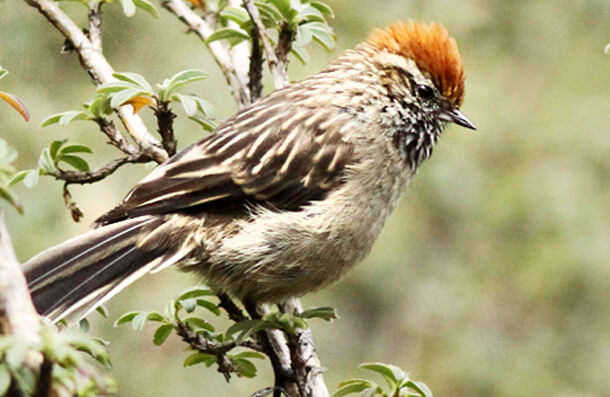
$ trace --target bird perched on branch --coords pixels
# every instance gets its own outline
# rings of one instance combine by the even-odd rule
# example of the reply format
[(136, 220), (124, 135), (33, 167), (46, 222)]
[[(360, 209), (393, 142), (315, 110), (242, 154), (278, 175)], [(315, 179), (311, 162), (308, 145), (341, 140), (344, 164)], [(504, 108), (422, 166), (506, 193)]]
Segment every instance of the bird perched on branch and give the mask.
[(400, 23), (373, 33), (369, 40), (344, 53), (319, 74), (275, 92), (231, 116), (212, 133), (162, 164), (130, 191), (120, 205), (98, 219), (93, 230), (40, 253), (24, 265), (36, 309), (55, 321), (71, 314), (85, 315), (141, 276), (173, 266), (202, 275), (212, 288), (250, 303), (275, 302), (312, 291), (337, 280), (368, 253), (387, 219), (421, 163), (427, 159), (447, 122), (475, 130), (474, 125), (459, 111), (464, 95), (464, 66), (455, 41), (440, 24)]

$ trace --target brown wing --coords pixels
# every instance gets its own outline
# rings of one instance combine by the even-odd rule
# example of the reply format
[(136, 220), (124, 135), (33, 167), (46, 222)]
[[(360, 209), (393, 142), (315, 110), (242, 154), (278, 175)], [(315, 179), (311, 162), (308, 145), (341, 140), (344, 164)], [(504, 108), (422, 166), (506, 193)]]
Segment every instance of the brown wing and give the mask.
[(352, 160), (352, 145), (343, 141), (339, 129), (332, 126), (331, 111), (318, 108), (314, 111), (306, 109), (297, 109), (271, 97), (266, 100), (245, 109), (228, 120), (213, 133), (201, 141), (189, 147), (159, 167), (143, 180), (131, 191), (120, 205), (99, 219), (97, 224), (106, 224), (130, 217), (178, 211), (215, 209), (243, 207), (246, 202), (268, 204), (280, 209), (295, 209), (307, 201), (322, 197), (324, 193), (342, 183), (341, 176), (345, 168)]

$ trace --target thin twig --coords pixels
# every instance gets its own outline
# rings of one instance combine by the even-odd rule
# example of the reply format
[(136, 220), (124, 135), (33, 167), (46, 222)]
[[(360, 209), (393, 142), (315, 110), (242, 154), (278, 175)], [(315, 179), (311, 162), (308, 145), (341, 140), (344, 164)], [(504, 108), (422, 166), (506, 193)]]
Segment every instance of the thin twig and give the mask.
[(102, 180), (117, 170), (121, 166), (128, 163), (140, 163), (150, 161), (150, 159), (145, 155), (134, 155), (113, 160), (97, 170), (89, 171), (73, 171), (59, 170), (55, 173), (49, 174), (56, 178), (64, 181), (68, 184), (90, 184)]
[(218, 299), (219, 297), (220, 302), (218, 306), (224, 309), (227, 313), (230, 319), (235, 322), (246, 320), (247, 318), (246, 316), (241, 310), (227, 294), (218, 294)]
[(180, 0), (164, 0), (160, 4), (187, 25), (190, 31), (196, 33), (199, 38), (205, 42), (217, 64), (220, 68), (233, 92), (233, 95), (239, 107), (241, 108), (250, 103), (250, 94), (247, 88), (247, 83), (240, 78), (239, 74), (234, 66), (228, 45), (219, 41), (215, 41), (211, 43), (206, 42), (207, 38), (214, 32), (214, 25), (208, 22), (198, 15), (186, 5), (184, 1)]
[(275, 52), (278, 59), (287, 73), (288, 56), (290, 52), (292, 47), (292, 43), (296, 36), (296, 31), (286, 22), (282, 24), (279, 35), (278, 41)]
[[(100, 129), (110, 140), (110, 144), (118, 148), (125, 153), (131, 156), (140, 155), (139, 150), (122, 135), (118, 130), (112, 121), (108, 120), (104, 118), (98, 118), (94, 120), (98, 125)], [(149, 157), (150, 162), (155, 160), (151, 157)]]
[[(35, 8), (71, 43), (71, 47), (78, 53), (81, 63), (97, 85), (117, 80), (113, 75), (114, 71), (102, 53), (83, 32), (58, 6), (53, 0), (25, 0), (27, 4)], [(141, 149), (152, 157), (158, 162), (163, 162), (168, 158), (167, 153), (159, 147), (159, 143), (148, 131), (141, 118), (133, 113), (133, 108), (129, 105), (118, 108), (118, 115), (130, 135)]]
[(279, 89), (288, 85), (289, 81), (286, 68), (283, 62), (279, 60), (269, 38), (266, 33), (265, 28), (258, 11), (252, 0), (243, 0), (243, 7), (245, 8), (254, 24), (255, 30), (262, 42), (267, 58), (268, 65), (272, 75), (275, 89)]

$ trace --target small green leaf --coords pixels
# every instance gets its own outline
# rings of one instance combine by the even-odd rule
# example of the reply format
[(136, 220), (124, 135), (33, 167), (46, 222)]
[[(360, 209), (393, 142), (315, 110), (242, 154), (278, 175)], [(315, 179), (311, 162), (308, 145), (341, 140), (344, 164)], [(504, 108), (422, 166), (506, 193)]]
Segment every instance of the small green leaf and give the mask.
[(175, 96), (182, 105), (186, 114), (189, 116), (194, 116), (198, 110), (196, 101), (194, 100), (192, 96), (186, 95), (176, 94)]
[(58, 123), (63, 126), (64, 126), (75, 120), (88, 120), (88, 116), (85, 112), (79, 111), (68, 111), (51, 115), (44, 119), (41, 123), (41, 127), (45, 127), (52, 124)]
[(299, 317), (307, 319), (308, 318), (320, 318), (327, 321), (331, 321), (338, 318), (335, 309), (331, 307), (320, 307), (316, 308), (305, 310), (298, 315)]
[(140, 8), (145, 11), (151, 15), (155, 18), (159, 19), (159, 13), (157, 9), (155, 8), (153, 4), (146, 0), (133, 0), (134, 3), (136, 7)]
[(116, 327), (133, 321), (133, 320), (137, 315), (141, 313), (142, 312), (137, 311), (133, 311), (124, 314), (115, 321), (114, 326)]
[(97, 94), (107, 95), (129, 89), (139, 88), (131, 83), (126, 81), (113, 81), (100, 85), (96, 90)]
[(208, 44), (219, 40), (229, 40), (231, 45), (233, 46), (245, 40), (249, 40), (251, 38), (245, 31), (231, 28), (222, 28), (217, 30), (212, 34), (211, 34), (206, 41)]
[(236, 358), (232, 360), (236, 367), (237, 372), (238, 376), (240, 376), (248, 378), (252, 378), (256, 376), (257, 369), (255, 365), (250, 361), (246, 359)]
[(105, 318), (108, 318), (108, 313), (105, 307), (103, 306), (99, 306), (96, 308), (96, 312), (97, 312)]
[(120, 0), (120, 2), (122, 6), (124, 14), (128, 17), (130, 17), (134, 15), (136, 10), (136, 7), (133, 0)]
[[(418, 381), (414, 381), (408, 380), (408, 381), (403, 383), (400, 388), (405, 387), (406, 387), (410, 388), (414, 390), (418, 393), (417, 397), (433, 397), (433, 395), (431, 391), (427, 385), (422, 382)], [(415, 395), (413, 394), (408, 394), (411, 395)]]
[(141, 331), (142, 330), (147, 319), (149, 313), (147, 312), (142, 312), (140, 313), (139, 313), (133, 318), (132, 323), (132, 328), (137, 331)]
[(53, 161), (57, 159), (57, 154), (59, 150), (67, 141), (67, 139), (63, 139), (63, 140), (53, 140), (49, 146), (49, 153), (50, 157)]
[(91, 114), (96, 118), (100, 118), (104, 115), (108, 115), (108, 114), (112, 113), (112, 109), (110, 106), (110, 98), (105, 95), (98, 95), (91, 103), (90, 101), (88, 108)]
[(208, 75), (207, 73), (201, 70), (197, 69), (190, 69), (179, 72), (170, 78), (164, 80), (162, 84), (158, 84), (159, 92), (159, 96), (161, 101), (167, 101), (170, 97), (174, 91), (182, 87), (186, 84), (191, 82), (200, 80), (205, 79)]
[(264, 18), (268, 18), (270, 22), (277, 24), (283, 20), (282, 16), (274, 6), (268, 4), (261, 1), (255, 1), (255, 4), (259, 11), (261, 15), (261, 19)]
[(308, 52), (304, 47), (299, 45), (293, 44), (291, 48), (291, 52), (302, 64), (306, 64), (310, 62), (310, 58)]
[(3, 186), (0, 185), (0, 197), (6, 201), (10, 204), (21, 214), (23, 213), (23, 208), (21, 204), (18, 200), (16, 195), (10, 191), (7, 187)]
[(87, 333), (90, 327), (89, 321), (85, 318), (82, 318), (79, 322), (79, 326), (80, 330), (84, 333)]
[(60, 151), (60, 155), (71, 153), (93, 153), (91, 149), (88, 146), (80, 144), (71, 144), (63, 147)]
[(30, 170), (24, 170), (18, 172), (11, 176), (7, 183), (8, 186), (12, 186), (22, 181)]
[(202, 286), (196, 286), (191, 288), (190, 288), (183, 292), (177, 299), (177, 300), (181, 300), (199, 297), (204, 296), (211, 296), (215, 295), (213, 291), (206, 287)]
[(217, 124), (214, 121), (194, 116), (193, 117), (189, 117), (189, 119), (198, 123), (204, 130), (208, 131), (212, 131), (216, 128)]
[(5, 360), (9, 367), (9, 368), (16, 369), (20, 368), (26, 356), (27, 352), (27, 345), (23, 342), (16, 342), (5, 354)]
[(369, 381), (365, 380), (351, 380), (353, 381), (344, 382), (339, 385), (339, 389), (333, 394), (333, 397), (342, 397), (349, 394), (355, 393), (359, 393), (367, 389), (374, 387)]
[(212, 312), (219, 317), (220, 313), (220, 309), (218, 307), (218, 305), (210, 301), (203, 299), (196, 299), (196, 301), (197, 305), (206, 309)]
[(336, 38), (328, 26), (322, 23), (318, 22), (309, 22), (299, 26), (300, 29), (311, 32), (313, 38), (317, 41), (328, 50), (334, 47), (335, 42)]
[(290, 22), (294, 14), (290, 4), (290, 0), (268, 0), (268, 2), (274, 5), (283, 16), (286, 21)]
[(198, 328), (204, 329), (214, 333), (215, 329), (214, 328), (211, 324), (204, 320), (200, 318), (196, 317), (189, 317), (183, 321), (192, 328), (196, 330)]
[(89, 171), (90, 169), (89, 165), (86, 160), (80, 157), (71, 155), (63, 155), (59, 160), (59, 162), (64, 162), (68, 164), (77, 170), (83, 172)]
[(152, 93), (138, 89), (132, 88), (128, 89), (112, 94), (111, 97), (110, 106), (113, 108), (117, 108), (126, 102), (135, 97), (140, 96), (150, 96)]
[(171, 324), (162, 324), (162, 325), (158, 327), (154, 333), (153, 338), (153, 343), (158, 346), (162, 344), (169, 336), (172, 333), (173, 329), (173, 325)]
[(398, 367), (394, 365), (381, 363), (364, 363), (360, 365), (360, 368), (365, 369), (381, 374), (391, 388), (395, 388), (399, 384), (408, 378), (407, 374)]
[(250, 20), (248, 13), (242, 8), (231, 7), (227, 7), (221, 11), (220, 16), (235, 22), (241, 26), (245, 22)]
[(190, 298), (192, 299), (187, 299), (179, 300), (178, 302), (182, 308), (184, 308), (187, 313), (192, 313), (196, 308), (197, 304), (196, 299)]
[(250, 359), (252, 358), (261, 359), (265, 359), (264, 355), (260, 353), (251, 351), (245, 351), (236, 354), (231, 357), (236, 358)]
[(38, 160), (38, 165), (40, 170), (44, 173), (52, 173), (56, 171), (56, 169), (55, 164), (56, 160), (52, 158), (50, 152), (49, 148), (44, 148)]
[(192, 366), (200, 363), (204, 363), (208, 367), (215, 363), (217, 359), (215, 355), (204, 353), (193, 353), (186, 358), (183, 363), (183, 366), (186, 367)]
[(7, 76), (9, 72), (1, 66), (0, 67), (0, 79), (1, 79)]
[(35, 169), (27, 172), (23, 179), (23, 184), (27, 187), (31, 189), (32, 188), (38, 184), (40, 174), (40, 170), (39, 169)]
[(330, 6), (320, 1), (313, 1), (309, 4), (313, 7), (317, 9), (323, 14), (331, 18), (335, 18), (334, 12), (333, 11)]
[(130, 72), (124, 72), (122, 73), (114, 73), (113, 76), (119, 80), (122, 81), (133, 84), (133, 86), (141, 89), (147, 91), (152, 91), (152, 87), (145, 78), (141, 75), (136, 73)]

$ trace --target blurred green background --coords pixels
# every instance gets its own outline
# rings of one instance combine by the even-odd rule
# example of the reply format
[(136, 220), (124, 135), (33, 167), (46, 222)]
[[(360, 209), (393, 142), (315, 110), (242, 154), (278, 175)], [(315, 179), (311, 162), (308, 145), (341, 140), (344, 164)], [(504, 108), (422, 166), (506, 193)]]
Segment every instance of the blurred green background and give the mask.
[[(610, 396), (610, 56), (602, 52), (610, 39), (610, 4), (609, 0), (535, 1), (367, 1), (329, 0), (337, 16), (331, 23), (338, 36), (337, 49), (330, 54), (318, 48), (311, 49), (312, 63), (304, 67), (293, 61), (290, 70), (292, 79), (301, 79), (322, 69), (334, 55), (366, 38), (371, 30), (396, 20), (442, 21), (459, 43), (467, 73), (467, 92), (463, 111), (479, 128), (475, 133), (452, 126), (447, 129), (432, 158), (421, 169), (370, 256), (341, 282), (326, 290), (303, 298), (304, 306), (333, 305), (342, 317), (334, 323), (311, 322), (329, 389), (334, 390), (341, 379), (364, 375), (356, 368), (363, 360), (396, 363), (430, 386), (436, 396)], [(49, 114), (77, 108), (93, 96), (93, 88), (74, 55), (59, 55), (62, 38), (36, 11), (21, 1), (0, 1), (0, 63), (12, 73), (1, 82), (0, 88), (18, 96), (30, 107), (32, 122), (25, 124), (12, 108), (0, 103), (0, 135), (19, 150), (18, 168), (34, 168), (38, 155), (50, 140), (64, 137), (99, 148), (90, 162), (97, 167), (115, 155), (92, 124), (77, 122), (67, 127), (38, 127), (41, 120)], [(236, 111), (223, 79), (201, 42), (163, 9), (159, 21), (140, 11), (128, 21), (121, 13), (118, 4), (105, 7), (105, 53), (117, 71), (135, 71), (156, 83), (182, 69), (197, 67), (210, 71), (210, 77), (195, 87), (197, 93), (215, 104), (220, 119)], [(266, 363), (260, 365), (261, 375), (254, 380), (239, 379), (227, 385), (220, 374), (202, 367), (182, 368), (183, 346), (174, 338), (160, 348), (151, 344), (152, 326), (137, 334), (128, 327), (113, 329), (110, 322), (93, 315), (93, 333), (109, 340), (120, 396), (244, 396), (272, 383)], [(49, 246), (86, 230), (88, 223), (114, 205), (147, 171), (145, 166), (129, 166), (99, 184), (70, 189), (87, 217), (79, 225), (72, 222), (61, 201), (61, 185), (45, 177), (36, 189), (17, 188), (27, 210), (23, 216), (6, 209), (16, 249), (22, 260)], [(158, 310), (194, 279), (170, 269), (142, 280), (108, 304), (112, 319), (127, 310)], [(204, 135), (191, 121), (178, 120), (176, 127), (181, 148)], [(80, 22), (85, 18), (83, 6), (67, 2), (61, 5)]]

